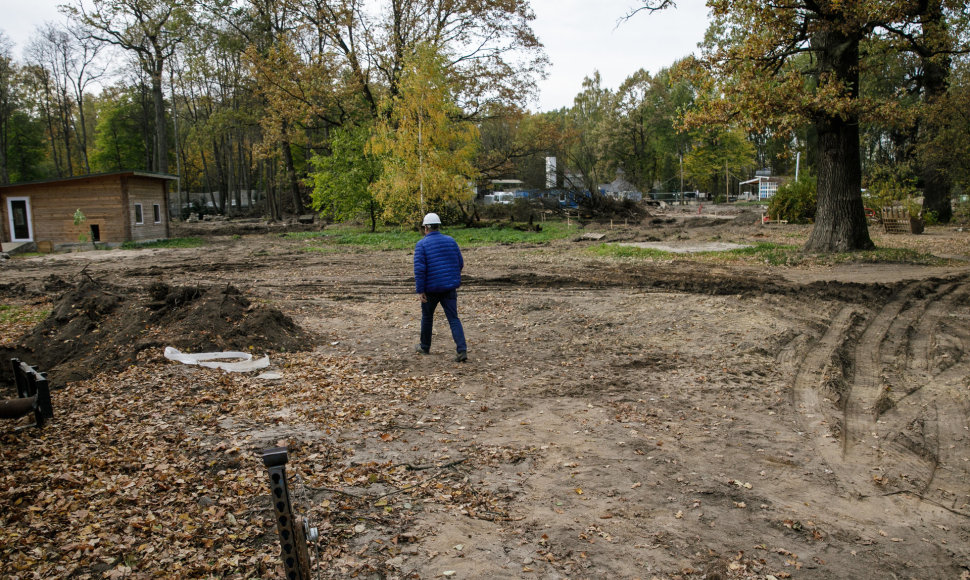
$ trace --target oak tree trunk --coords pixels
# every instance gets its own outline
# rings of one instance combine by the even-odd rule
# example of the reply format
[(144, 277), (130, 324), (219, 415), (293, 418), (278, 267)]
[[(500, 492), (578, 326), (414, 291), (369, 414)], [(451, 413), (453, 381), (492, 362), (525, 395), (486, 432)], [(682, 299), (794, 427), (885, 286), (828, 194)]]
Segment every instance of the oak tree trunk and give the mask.
[(858, 123), (835, 117), (816, 121), (815, 126), (818, 133), (818, 185), (817, 206), (815, 226), (804, 247), (804, 251), (815, 253), (844, 252), (871, 249), (874, 245), (870, 238), (861, 195), (861, 175), (859, 131)]
[[(858, 114), (850, 110), (838, 114), (823, 109), (816, 113), (814, 124), (817, 134), (817, 159), (818, 177), (816, 223), (803, 251), (817, 253), (845, 252), (872, 249), (874, 245), (870, 238), (861, 193), (861, 158)], [(859, 85), (859, 37), (845, 33), (835, 22), (813, 35), (812, 42), (818, 56), (818, 81), (838, 84), (850, 100), (857, 98)]]

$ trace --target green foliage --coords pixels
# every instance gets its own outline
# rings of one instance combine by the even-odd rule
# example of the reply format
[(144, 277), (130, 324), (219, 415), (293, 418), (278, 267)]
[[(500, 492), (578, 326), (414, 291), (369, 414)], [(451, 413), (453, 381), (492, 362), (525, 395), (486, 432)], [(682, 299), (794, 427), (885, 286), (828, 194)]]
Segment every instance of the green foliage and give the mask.
[(7, 168), (11, 183), (38, 180), (48, 176), (51, 169), (45, 158), (45, 130), (41, 120), (28, 114), (24, 111), (18, 110), (12, 113), (8, 127), (7, 144)]
[(768, 215), (773, 219), (786, 220), (790, 223), (799, 224), (814, 222), (817, 204), (817, 182), (815, 178), (802, 176), (796, 181), (782, 185), (771, 199), (768, 208)]
[(608, 122), (608, 114), (613, 107), (615, 96), (611, 90), (602, 86), (601, 77), (598, 71), (594, 71), (593, 76), (584, 78), (581, 91), (574, 99), (573, 107), (569, 109), (563, 120), (566, 124), (564, 132), (565, 137), (563, 146), (568, 164), (581, 174), (585, 190), (596, 192), (599, 184), (612, 180), (610, 161), (606, 153), (606, 137), (611, 131)]
[(148, 152), (146, 146), (144, 130), (146, 117), (141, 95), (133, 88), (107, 90), (99, 101), (98, 118), (95, 133), (95, 144), (90, 156), (90, 163), (93, 172), (106, 172), (139, 169), (147, 169)]
[(962, 202), (955, 204), (953, 215), (951, 222), (956, 224), (965, 225), (963, 226), (970, 225), (970, 202), (962, 201)]
[(726, 126), (709, 126), (691, 131), (692, 149), (683, 158), (684, 173), (699, 185), (706, 187), (716, 194), (723, 192), (725, 185), (725, 169), (738, 175), (754, 164), (755, 148), (739, 128)]
[(910, 165), (906, 163), (896, 163), (892, 164), (883, 164), (873, 167), (870, 171), (865, 182), (866, 190), (865, 202), (867, 206), (873, 209), (878, 213), (882, 208), (900, 206), (906, 207), (912, 217), (918, 217), (921, 211), (921, 205), (915, 201), (920, 194), (920, 190), (916, 187), (917, 179)]
[(194, 248), (204, 246), (205, 242), (203, 239), (195, 237), (190, 237), (186, 238), (175, 238), (160, 240), (149, 242), (124, 242), (121, 246), (122, 249), (146, 249), (169, 248)]
[(73, 222), (74, 226), (80, 228), (80, 232), (78, 237), (78, 241), (83, 244), (87, 241), (88, 236), (87, 236), (83, 227), (86, 217), (83, 213), (79, 207), (73, 214)]
[(331, 132), (330, 155), (317, 155), (312, 158), (312, 163), (316, 170), (310, 174), (309, 180), (313, 187), (311, 194), (311, 203), (314, 210), (338, 221), (345, 221), (356, 217), (363, 211), (369, 211), (376, 202), (369, 188), (376, 179), (380, 169), (378, 160), (366, 151), (366, 143), (370, 136), (369, 126), (362, 125), (345, 129), (336, 129)]
[(924, 122), (929, 124), (936, 130), (930, 137), (922, 141), (918, 146), (918, 152), (922, 162), (936, 167), (944, 172), (957, 191), (970, 192), (970, 60), (963, 58), (954, 63), (947, 94), (926, 108), (927, 118)]
[(614, 105), (610, 113), (610, 129), (606, 135), (609, 156), (624, 173), (626, 179), (643, 192), (652, 190), (655, 183), (679, 184), (679, 154), (690, 149), (690, 135), (679, 130), (680, 112), (691, 105), (694, 93), (687, 82), (673, 79), (671, 70), (676, 70), (680, 63), (675, 63), (672, 69), (663, 69), (653, 76), (643, 69), (638, 70), (621, 84), (615, 96)]
[(0, 304), (0, 324), (37, 324), (44, 320), (50, 313), (50, 309), (31, 307), (15, 306)]

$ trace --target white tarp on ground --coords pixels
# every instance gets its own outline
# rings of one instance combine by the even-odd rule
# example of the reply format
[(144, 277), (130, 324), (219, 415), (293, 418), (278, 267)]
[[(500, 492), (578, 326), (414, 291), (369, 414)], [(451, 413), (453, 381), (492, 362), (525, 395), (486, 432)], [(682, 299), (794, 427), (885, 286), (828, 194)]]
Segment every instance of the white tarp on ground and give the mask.
[[(234, 351), (190, 354), (181, 352), (173, 347), (166, 347), (164, 351), (165, 358), (186, 364), (202, 366), (208, 368), (216, 368), (231, 372), (248, 372), (268, 367), (270, 363), (268, 355), (258, 359), (253, 359), (253, 355), (249, 353)], [(220, 361), (232, 360), (232, 362), (222, 362)]]

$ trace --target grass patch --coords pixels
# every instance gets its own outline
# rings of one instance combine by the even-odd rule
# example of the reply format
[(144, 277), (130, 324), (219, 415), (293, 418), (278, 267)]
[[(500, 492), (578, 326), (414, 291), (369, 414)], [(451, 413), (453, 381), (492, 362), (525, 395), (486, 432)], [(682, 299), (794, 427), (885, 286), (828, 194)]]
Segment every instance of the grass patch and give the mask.
[(16, 306), (0, 304), (0, 346), (9, 347), (14, 345), (19, 338), (46, 318), (51, 310), (49, 304)]
[(38, 307), (32, 306), (18, 306), (4, 305), (0, 304), (0, 324), (36, 324), (45, 319), (50, 314), (50, 309), (47, 305)]
[[(373, 250), (399, 250), (412, 249), (422, 236), (419, 232), (413, 231), (391, 230), (372, 232), (364, 228), (334, 227), (322, 232), (293, 232), (284, 234), (284, 238), (310, 241), (306, 251), (332, 251), (339, 246), (365, 248)], [(462, 248), (505, 244), (540, 244), (568, 237), (578, 232), (578, 226), (555, 222), (543, 222), (541, 231), (525, 231), (505, 226), (495, 226), (484, 228), (445, 227), (442, 232), (454, 238)]]
[(146, 249), (169, 248), (194, 248), (203, 246), (205, 243), (203, 239), (198, 237), (189, 237), (185, 238), (176, 238), (152, 241), (148, 242), (140, 242), (134, 241), (124, 242), (121, 246), (122, 249)]
[(758, 242), (748, 247), (729, 250), (686, 253), (677, 253), (647, 248), (641, 248), (611, 244), (603, 244), (590, 248), (593, 253), (600, 256), (625, 259), (664, 260), (676, 259), (702, 262), (723, 263), (754, 263), (775, 266), (829, 266), (845, 264), (904, 264), (934, 266), (953, 265), (955, 261), (908, 249), (890, 248), (879, 248), (868, 251), (827, 254), (806, 254), (801, 251), (801, 246), (795, 245)]
[(810, 255), (810, 257), (828, 260), (832, 264), (859, 263), (879, 263), (902, 264), (933, 266), (942, 266), (960, 264), (964, 262), (939, 257), (929, 254), (910, 249), (898, 248), (877, 248), (869, 251), (821, 255)]
[(723, 254), (742, 262), (757, 262), (776, 266), (789, 265), (796, 265), (800, 257), (800, 246), (760, 242), (748, 247), (735, 249), (724, 252), (708, 252), (708, 254)]

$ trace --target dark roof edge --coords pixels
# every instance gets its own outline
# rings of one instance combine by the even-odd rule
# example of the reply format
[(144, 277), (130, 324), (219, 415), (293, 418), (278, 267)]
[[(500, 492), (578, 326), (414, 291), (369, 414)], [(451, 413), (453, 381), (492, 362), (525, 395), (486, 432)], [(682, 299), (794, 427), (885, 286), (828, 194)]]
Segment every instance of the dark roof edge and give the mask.
[(95, 173), (74, 176), (62, 178), (58, 178), (21, 182), (4, 185), (0, 185), (0, 189), (15, 187), (19, 186), (44, 184), (102, 177), (119, 176), (132, 176), (156, 178), (171, 181), (177, 180), (179, 176), (170, 174), (145, 171), (131, 170), (127, 171), (122, 171)]

